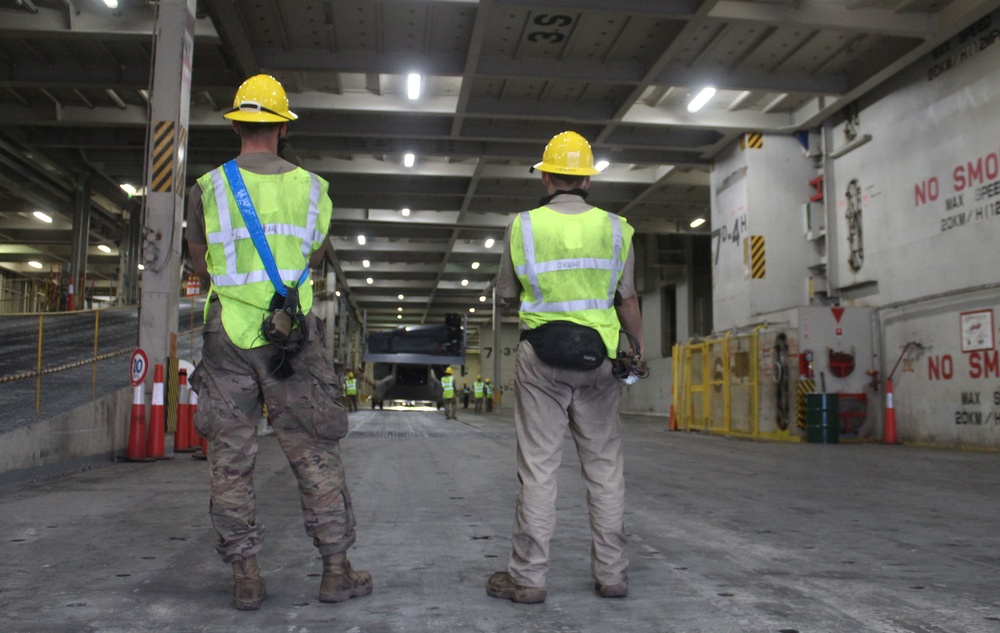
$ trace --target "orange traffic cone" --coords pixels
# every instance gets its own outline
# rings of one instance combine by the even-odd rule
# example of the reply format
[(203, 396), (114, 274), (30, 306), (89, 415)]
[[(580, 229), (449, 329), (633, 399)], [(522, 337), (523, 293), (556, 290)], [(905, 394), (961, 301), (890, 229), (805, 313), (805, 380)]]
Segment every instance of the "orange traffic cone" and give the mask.
[[(208, 444), (207, 439), (201, 436), (195, 430), (193, 437), (197, 437), (202, 451), (193, 453), (192, 458), (202, 460), (207, 460)], [(189, 415), (192, 422), (192, 430), (193, 428), (193, 418), (197, 410), (198, 404), (198, 394), (193, 390), (189, 390)]]
[(146, 455), (151, 458), (158, 459), (164, 459), (165, 417), (164, 392), (164, 369), (162, 364), (156, 364), (154, 374), (154, 382), (151, 405), (150, 419)]
[(885, 402), (885, 420), (883, 441), (887, 444), (897, 444), (896, 426), (896, 422), (893, 401), (893, 384), (891, 379), (886, 379)]
[(139, 385), (134, 388), (133, 403), (131, 413), (126, 459), (130, 461), (153, 461), (150, 459), (146, 458), (145, 417), (145, 407), (143, 399), (143, 386)]
[(678, 430), (675, 414), (675, 409), (673, 404), (671, 404), (670, 409), (668, 431), (674, 431)]
[(191, 447), (190, 423), (188, 418), (190, 414), (190, 408), (188, 402), (188, 397), (187, 370), (182, 368), (178, 373), (178, 405), (176, 430), (174, 436), (174, 452), (191, 452), (196, 449)]

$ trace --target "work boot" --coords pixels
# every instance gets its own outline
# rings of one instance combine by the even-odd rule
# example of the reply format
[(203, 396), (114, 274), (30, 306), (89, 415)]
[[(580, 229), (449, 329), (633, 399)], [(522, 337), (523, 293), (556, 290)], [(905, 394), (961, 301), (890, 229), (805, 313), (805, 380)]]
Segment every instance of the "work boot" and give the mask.
[(508, 599), (516, 603), (535, 604), (544, 602), (548, 594), (544, 587), (532, 587), (517, 585), (508, 572), (495, 572), (488, 579), (486, 589), (489, 596), (502, 599)]
[(257, 610), (266, 596), (266, 588), (258, 565), (254, 555), (249, 558), (232, 562), (234, 585), (234, 602), (236, 610)]
[(323, 572), (319, 595), (320, 602), (336, 603), (371, 594), (373, 590), (373, 584), (371, 574), (366, 571), (354, 571), (344, 552), (329, 556), (323, 556)]
[(601, 598), (623, 598), (627, 596), (628, 592), (628, 580), (623, 580), (622, 582), (611, 585), (605, 585), (599, 582), (595, 582), (595, 590)]

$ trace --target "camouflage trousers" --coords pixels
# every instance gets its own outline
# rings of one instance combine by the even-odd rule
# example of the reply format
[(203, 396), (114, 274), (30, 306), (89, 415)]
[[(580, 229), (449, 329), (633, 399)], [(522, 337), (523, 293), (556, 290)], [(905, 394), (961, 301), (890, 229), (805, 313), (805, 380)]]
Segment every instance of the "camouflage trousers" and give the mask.
[(323, 556), (344, 552), (355, 542), (355, 519), (339, 453), (339, 441), (348, 431), (347, 415), (341, 402), (340, 384), (322, 345), (323, 324), (313, 315), (306, 316), (309, 327), (309, 341), (291, 362), (294, 374), (282, 380), (273, 376), (273, 358), (278, 350), (271, 345), (245, 350), (236, 347), (223, 330), (218, 305), (213, 305), (204, 332), (203, 358), (192, 378), (192, 385), (200, 397), (194, 421), (197, 431), (209, 441), (208, 457), (211, 476), (210, 516), (219, 537), (216, 549), (225, 562), (241, 560), (257, 553), (262, 547), (264, 525), (257, 520), (254, 469), (258, 446), (257, 430), (263, 404), (267, 406), (274, 433), (297, 480), (306, 531)]

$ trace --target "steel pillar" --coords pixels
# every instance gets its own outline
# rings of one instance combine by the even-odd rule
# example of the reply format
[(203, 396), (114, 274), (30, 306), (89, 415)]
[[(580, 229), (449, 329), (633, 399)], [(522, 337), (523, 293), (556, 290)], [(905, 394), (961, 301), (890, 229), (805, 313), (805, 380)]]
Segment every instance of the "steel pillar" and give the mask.
[(181, 242), (184, 211), (185, 155), (189, 114), (196, 0), (160, 0), (155, 26), (155, 60), (153, 72), (153, 88), (150, 100), (151, 111), (144, 185), (146, 189), (143, 232), (143, 259), (145, 266), (142, 279), (139, 344), (147, 354), (151, 365), (166, 364), (167, 359), (176, 356), (180, 279), (182, 272)]

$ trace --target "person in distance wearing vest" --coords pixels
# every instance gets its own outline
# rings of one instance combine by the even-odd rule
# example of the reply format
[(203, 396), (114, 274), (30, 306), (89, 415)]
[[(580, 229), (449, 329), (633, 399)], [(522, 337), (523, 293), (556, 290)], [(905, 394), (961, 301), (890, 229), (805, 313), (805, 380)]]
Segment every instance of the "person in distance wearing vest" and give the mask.
[(487, 413), (491, 413), (493, 409), (493, 388), (490, 379), (486, 378), (484, 381), (484, 397), (485, 409)]
[(474, 408), (474, 412), (478, 414), (483, 413), (484, 384), (481, 377), (481, 376), (477, 376), (473, 386)]
[(347, 397), (347, 407), (350, 412), (355, 412), (358, 410), (357, 405), (357, 380), (353, 372), (348, 372), (348, 375), (344, 382), (344, 390)]
[(507, 229), (496, 290), (506, 302), (518, 302), (522, 336), (516, 351), (514, 420), (517, 437), (517, 473), (521, 486), (516, 502), (511, 551), (506, 569), (487, 578), (487, 595), (520, 603), (540, 603), (546, 599), (545, 579), (549, 566), (549, 545), (556, 522), (556, 473), (560, 465), (565, 432), (568, 427), (576, 444), (586, 486), (592, 543), (592, 571), (598, 596), (621, 599), (628, 594), (622, 441), (619, 407), (621, 386), (613, 374), (610, 357), (616, 357), (621, 328), (633, 334), (642, 348), (641, 315), (634, 287), (633, 229), (625, 219), (585, 203), (591, 175), (597, 175), (590, 145), (581, 135), (567, 130), (551, 139), (537, 168), (548, 194), (536, 209), (518, 214)]
[(446, 419), (456, 419), (457, 398), (455, 396), (455, 385), (452, 367), (448, 366), (445, 370), (444, 374), (441, 379), (442, 391), (442, 397)]
[(233, 569), (235, 607), (240, 610), (258, 610), (267, 593), (256, 557), (263, 544), (264, 527), (255, 514), (254, 464), (258, 448), (256, 427), (262, 404), (266, 404), (276, 436), (298, 482), (305, 528), (324, 561), (318, 599), (323, 602), (339, 602), (372, 593), (372, 575), (352, 569), (345, 553), (355, 541), (355, 520), (339, 450), (339, 440), (347, 434), (348, 423), (335, 370), (323, 345), (324, 325), (310, 311), (313, 296), (308, 272), (321, 264), (332, 213), (327, 181), (278, 157), (278, 144), (296, 115), (291, 112), (281, 83), (266, 74), (248, 78), (237, 90), (232, 110), (225, 114), (242, 143), (238, 158), (200, 177), (189, 193), (187, 215), (187, 240), (196, 272), (212, 281), (205, 312), (203, 358), (190, 382), (200, 398), (194, 425), (207, 440), (211, 480), (210, 516), (219, 538), (215, 549)]

